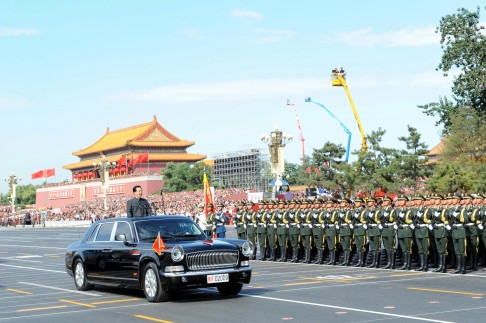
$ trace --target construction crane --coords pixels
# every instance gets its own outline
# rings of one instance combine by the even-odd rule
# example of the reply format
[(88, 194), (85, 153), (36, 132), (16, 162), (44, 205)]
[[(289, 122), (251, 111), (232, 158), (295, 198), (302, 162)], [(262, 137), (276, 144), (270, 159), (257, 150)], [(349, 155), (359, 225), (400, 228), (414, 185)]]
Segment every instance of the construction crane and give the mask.
[(305, 102), (310, 102), (315, 104), (321, 107), (330, 114), (333, 118), (337, 120), (341, 126), (348, 136), (347, 146), (345, 158), (345, 161), (348, 162), (349, 160), (350, 146), (352, 134), (351, 132), (331, 111), (322, 104), (317, 102), (313, 101), (311, 97), (305, 98)]
[(302, 149), (302, 164), (305, 165), (305, 151), (304, 144), (305, 138), (304, 138), (301, 126), (297, 112), (297, 110), (295, 104), (290, 103), (290, 101), (291, 100), (287, 99), (287, 106), (288, 106), (294, 110), (298, 128), (299, 134), (299, 141), (301, 141)]
[(357, 122), (360, 133), (362, 139), (361, 148), (362, 152), (366, 152), (368, 147), (367, 146), (367, 140), (359, 117), (352, 98), (348, 87), (346, 81), (346, 73), (343, 68), (339, 70), (336, 68), (332, 70), (331, 79), (332, 86), (340, 86), (344, 87), (354, 114), (355, 118)]

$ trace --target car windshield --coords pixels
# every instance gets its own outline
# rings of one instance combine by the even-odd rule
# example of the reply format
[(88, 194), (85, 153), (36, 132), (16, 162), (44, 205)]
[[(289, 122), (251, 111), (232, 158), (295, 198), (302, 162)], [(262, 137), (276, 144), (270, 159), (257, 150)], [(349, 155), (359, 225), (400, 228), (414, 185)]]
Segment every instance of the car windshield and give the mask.
[(153, 242), (159, 233), (162, 239), (171, 240), (202, 240), (207, 239), (205, 235), (197, 226), (194, 222), (189, 219), (155, 219), (153, 220), (149, 220), (139, 221), (135, 223), (139, 238), (139, 241), (144, 242)]

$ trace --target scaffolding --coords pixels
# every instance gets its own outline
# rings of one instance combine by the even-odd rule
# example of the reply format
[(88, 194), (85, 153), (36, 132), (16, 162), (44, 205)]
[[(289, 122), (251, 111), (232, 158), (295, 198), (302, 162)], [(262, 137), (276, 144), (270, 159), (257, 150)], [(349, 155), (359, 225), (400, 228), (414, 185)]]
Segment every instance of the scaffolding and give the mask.
[(268, 149), (262, 148), (252, 149), (218, 154), (213, 156), (214, 164), (212, 178), (212, 182), (220, 185), (226, 188), (242, 188), (264, 192), (268, 191), (270, 178), (270, 169)]

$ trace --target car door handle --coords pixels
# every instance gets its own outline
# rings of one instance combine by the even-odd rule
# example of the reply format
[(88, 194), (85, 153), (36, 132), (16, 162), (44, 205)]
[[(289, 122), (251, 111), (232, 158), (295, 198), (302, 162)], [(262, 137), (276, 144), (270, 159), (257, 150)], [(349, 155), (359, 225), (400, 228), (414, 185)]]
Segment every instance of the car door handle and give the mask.
[(103, 249), (102, 252), (107, 253), (114, 251), (111, 249)]

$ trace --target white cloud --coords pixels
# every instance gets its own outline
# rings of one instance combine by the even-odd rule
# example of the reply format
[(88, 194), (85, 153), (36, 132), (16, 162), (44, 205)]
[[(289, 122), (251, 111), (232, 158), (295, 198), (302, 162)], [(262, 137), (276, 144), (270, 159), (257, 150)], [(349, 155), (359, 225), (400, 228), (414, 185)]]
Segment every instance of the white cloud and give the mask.
[(401, 46), (406, 47), (413, 47), (431, 45), (439, 45), (440, 37), (435, 31), (435, 27), (429, 26), (430, 27), (418, 28), (405, 28), (393, 31), (388, 31), (381, 33), (374, 33), (372, 28), (366, 28), (348, 32), (339, 33), (334, 41), (350, 45), (356, 45), (370, 47), (381, 45), (388, 47), (397, 47)]
[(257, 12), (240, 9), (235, 9), (229, 13), (229, 16), (239, 19), (241, 22), (248, 23), (254, 23), (260, 21), (264, 19), (263, 15)]
[(22, 108), (30, 106), (29, 105), (29, 103), (27, 100), (23, 100), (1, 99), (0, 97), (0, 109)]
[(179, 29), (178, 32), (188, 38), (196, 38), (199, 34), (199, 30), (195, 29)]
[(297, 33), (292, 31), (284, 30), (272, 30), (260, 28), (255, 30), (258, 33), (262, 36), (258, 38), (256, 42), (265, 44), (278, 42), (283, 40), (288, 39), (296, 35), (297, 35)]
[(17, 28), (3, 27), (5, 28), (0, 28), (0, 37), (5, 36), (34, 36), (40, 34), (39, 30), (33, 29), (21, 29)]

